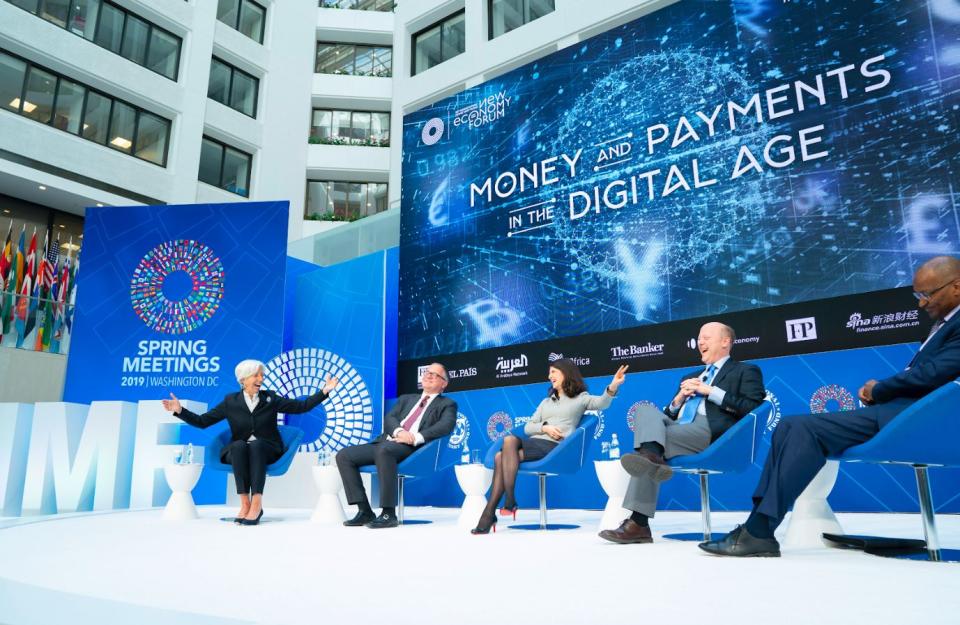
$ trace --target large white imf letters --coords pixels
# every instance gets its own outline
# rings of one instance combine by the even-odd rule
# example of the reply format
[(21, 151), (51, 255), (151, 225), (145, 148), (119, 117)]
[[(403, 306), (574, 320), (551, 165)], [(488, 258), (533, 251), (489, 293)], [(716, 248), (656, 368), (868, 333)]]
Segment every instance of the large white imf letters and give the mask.
[(0, 405), (0, 516), (20, 516), (27, 461), (27, 453), (32, 423), (34, 408), (32, 404), (8, 403)]
[[(90, 406), (68, 403), (0, 404), (0, 515), (14, 516), (26, 511), (50, 514), (60, 512), (102, 510), (163, 505), (170, 493), (162, 474), (162, 467), (173, 461), (178, 445), (178, 420), (163, 409), (160, 401), (142, 401), (137, 404), (126, 402), (93, 402)], [(185, 406), (197, 412), (205, 412), (206, 404), (184, 401)]]
[[(163, 474), (163, 466), (174, 461), (178, 444), (178, 424), (184, 423), (162, 408), (161, 402), (156, 400), (138, 402), (135, 444), (136, 449), (133, 460), (130, 507), (137, 508), (160, 506), (165, 504), (171, 492)], [(181, 400), (182, 406), (198, 414), (206, 412), (206, 404), (187, 400)], [(200, 456), (195, 460), (200, 461), (203, 456), (203, 449), (199, 448), (194, 452)]]

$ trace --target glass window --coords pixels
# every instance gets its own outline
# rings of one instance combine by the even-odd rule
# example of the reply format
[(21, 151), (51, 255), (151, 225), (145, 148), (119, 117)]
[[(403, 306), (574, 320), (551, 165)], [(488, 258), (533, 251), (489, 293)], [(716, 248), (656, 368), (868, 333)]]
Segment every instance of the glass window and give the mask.
[(220, 172), (222, 164), (223, 150), (223, 146), (206, 138), (203, 138), (201, 148), (200, 164), (198, 178), (201, 181), (214, 186), (220, 187)]
[(95, 92), (88, 92), (82, 126), (82, 136), (86, 138), (101, 144), (106, 144), (111, 107), (111, 100)]
[(100, 23), (94, 40), (96, 44), (118, 54), (121, 48), (123, 30), (124, 14), (121, 10), (114, 6), (109, 4), (105, 4), (101, 7)]
[(121, 51), (121, 55), (130, 60), (140, 65), (144, 65), (146, 60), (146, 51), (149, 34), (149, 25), (144, 21), (132, 15), (128, 14), (126, 18), (126, 25), (124, 30)]
[[(341, 61), (339, 51), (340, 46), (338, 44), (318, 43), (317, 50), (317, 54), (316, 73), (331, 74), (338, 73), (337, 70)], [(352, 66), (352, 58), (351, 60), (351, 68)]]
[(136, 111), (133, 107), (122, 102), (114, 101), (111, 116), (108, 145), (126, 153), (131, 153), (135, 129)]
[(464, 11), (461, 11), (414, 35), (413, 40), (414, 55), (413, 60), (412, 73), (417, 74), (462, 53), (465, 49), (464, 16)]
[(351, 113), (348, 111), (333, 111), (333, 137), (346, 140), (349, 140), (351, 133)]
[(358, 142), (367, 142), (370, 138), (371, 114), (363, 112), (354, 112), (352, 115), (352, 139)]
[(40, 17), (61, 27), (66, 27), (68, 13), (70, 6), (69, 0), (42, 0), (39, 12), (37, 13)]
[(146, 67), (173, 80), (177, 79), (178, 62), (180, 47), (180, 39), (157, 28), (152, 28)]
[(382, 146), (389, 146), (390, 113), (372, 113), (372, 119), (370, 140)]
[(222, 22), (232, 27), (236, 26), (239, 14), (239, 8), (240, 0), (219, 0), (217, 10), (217, 19)]
[(446, 60), (465, 52), (465, 16), (463, 12), (447, 20), (443, 23), (442, 44), (442, 58)]
[(69, 80), (61, 79), (58, 87), (53, 124), (56, 128), (75, 134), (79, 134), (85, 93), (86, 89), (82, 86)]
[(443, 60), (441, 54), (441, 35), (442, 29), (440, 24), (424, 31), (416, 36), (414, 42), (415, 57), (413, 74), (417, 74), (438, 64)]
[(8, 110), (19, 111), (26, 69), (26, 64), (22, 61), (0, 52), (0, 106)]
[(372, 193), (374, 212), (382, 212), (388, 209), (388, 187), (387, 183), (375, 183), (371, 185), (372, 187)]
[(379, 47), (374, 49), (373, 76), (389, 77), (392, 75), (392, 48), (388, 47)]
[(211, 62), (211, 67), (208, 88), (208, 97), (225, 105), (229, 105), (229, 94), (231, 74), (231, 68), (225, 64), (214, 58)]
[(223, 162), (222, 182), (221, 187), (228, 191), (247, 197), (249, 194), (248, 181), (250, 165), (250, 156), (226, 146)]
[(258, 5), (248, 0), (243, 0), (240, 12), (239, 24), (237, 30), (248, 37), (259, 43), (263, 42), (263, 33), (265, 17), (265, 10)]
[(494, 38), (511, 31), (531, 21), (555, 11), (555, 0), (490, 0), (489, 10), (490, 18), (489, 37)]
[(332, 111), (326, 110), (314, 110), (311, 128), (311, 136), (323, 140), (329, 139), (331, 135)]
[(374, 49), (366, 46), (356, 46), (355, 50), (354, 71), (352, 72), (354, 75), (365, 76), (372, 75), (374, 63)]
[(145, 112), (141, 112), (138, 119), (135, 155), (140, 158), (162, 166), (165, 161), (166, 145), (169, 132), (169, 121)]
[(36, 13), (38, 8), (39, 0), (8, 0), (13, 4), (28, 11), (32, 13)]
[(255, 118), (258, 86), (258, 80), (234, 68), (230, 105), (235, 110)]
[(100, 0), (73, 0), (72, 5), (68, 28), (72, 32), (89, 40), (93, 40), (100, 8)]
[(307, 216), (311, 216), (318, 217), (333, 213), (333, 200), (330, 194), (329, 183), (325, 182), (308, 181), (307, 192), (306, 212)]
[(57, 78), (52, 74), (36, 67), (31, 67), (28, 73), (25, 95), (21, 110), (23, 115), (40, 122), (46, 123), (52, 118), (52, 110)]

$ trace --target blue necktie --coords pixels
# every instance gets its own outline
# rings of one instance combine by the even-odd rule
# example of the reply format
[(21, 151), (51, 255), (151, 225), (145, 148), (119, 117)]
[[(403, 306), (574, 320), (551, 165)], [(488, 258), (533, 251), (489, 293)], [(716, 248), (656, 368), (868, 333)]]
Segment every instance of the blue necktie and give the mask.
[[(695, 419), (700, 405), (704, 400), (704, 396), (696, 395), (687, 400), (682, 407), (677, 423), (680, 424), (692, 423)], [(701, 377), (701, 381), (708, 384), (712, 379), (716, 370), (715, 365), (711, 364)]]

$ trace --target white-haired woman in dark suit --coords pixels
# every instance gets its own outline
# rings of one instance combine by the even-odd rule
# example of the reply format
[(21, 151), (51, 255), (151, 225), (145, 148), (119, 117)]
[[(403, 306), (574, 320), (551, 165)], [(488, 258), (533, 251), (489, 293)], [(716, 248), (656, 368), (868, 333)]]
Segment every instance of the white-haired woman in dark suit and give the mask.
[(263, 515), (262, 498), (265, 483), (267, 466), (280, 458), (285, 451), (277, 423), (277, 413), (291, 414), (307, 412), (325, 400), (340, 381), (334, 377), (328, 378), (322, 390), (302, 400), (285, 398), (270, 390), (261, 390), (264, 374), (264, 363), (248, 359), (240, 362), (234, 370), (242, 391), (227, 395), (222, 402), (206, 413), (198, 415), (183, 407), (172, 392), (169, 400), (163, 400), (163, 407), (188, 424), (204, 429), (226, 418), (231, 428), (231, 442), (221, 450), (221, 462), (232, 464), (237, 490), (242, 504), (234, 522), (244, 525), (257, 525)]

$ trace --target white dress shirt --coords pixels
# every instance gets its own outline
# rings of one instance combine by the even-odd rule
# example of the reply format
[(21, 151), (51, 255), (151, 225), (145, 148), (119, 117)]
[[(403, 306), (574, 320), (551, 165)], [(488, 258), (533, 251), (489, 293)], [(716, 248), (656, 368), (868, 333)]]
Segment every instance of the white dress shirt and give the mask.
[[(410, 411), (408, 411), (400, 421), (401, 424), (405, 422), (408, 417), (417, 409), (424, 398), (427, 398), (427, 402), (424, 406), (422, 411), (409, 430), (414, 437), (414, 446), (418, 446), (424, 444), (425, 440), (419, 431), (423, 418), (432, 402), (440, 393), (435, 394), (423, 394)], [(393, 431), (392, 436), (388, 436), (388, 440), (394, 440), (394, 436), (405, 428), (399, 427)]]
[[(246, 392), (242, 391), (242, 395), (249, 410), (252, 414), (254, 410), (259, 403), (259, 393), (251, 397)], [(256, 440), (256, 438), (252, 433), (247, 440), (248, 442)]]
[[(717, 387), (713, 386), (711, 392), (704, 398), (718, 406), (721, 405), (726, 393), (726, 391)], [(709, 386), (713, 382), (726, 362), (731, 358), (728, 354), (711, 364), (716, 368), (713, 378), (706, 382)], [(676, 415), (682, 409), (684, 402), (679, 406), (675, 406), (671, 403), (667, 408), (671, 414)], [(706, 415), (706, 406), (705, 402), (700, 402), (697, 411), (697, 415)], [(709, 369), (711, 365), (706, 365), (703, 373), (697, 377), (702, 377)]]

